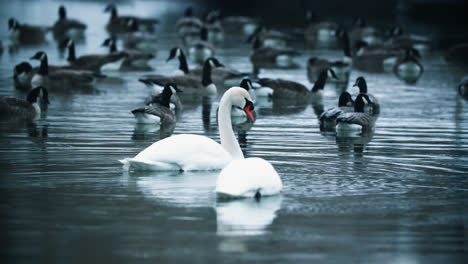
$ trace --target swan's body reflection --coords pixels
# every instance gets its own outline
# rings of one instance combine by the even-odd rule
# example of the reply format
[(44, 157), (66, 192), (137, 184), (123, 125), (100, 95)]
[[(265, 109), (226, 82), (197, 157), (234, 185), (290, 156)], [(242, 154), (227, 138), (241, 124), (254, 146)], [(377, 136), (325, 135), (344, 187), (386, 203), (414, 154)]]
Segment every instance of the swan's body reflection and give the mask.
[(239, 199), (228, 201), (218, 201), (215, 208), (217, 217), (217, 234), (221, 236), (241, 236), (260, 235), (265, 233), (267, 228), (273, 221), (276, 217), (276, 212), (280, 209), (281, 205), (282, 197), (278, 195), (278, 196), (263, 197), (259, 200), (253, 199)]

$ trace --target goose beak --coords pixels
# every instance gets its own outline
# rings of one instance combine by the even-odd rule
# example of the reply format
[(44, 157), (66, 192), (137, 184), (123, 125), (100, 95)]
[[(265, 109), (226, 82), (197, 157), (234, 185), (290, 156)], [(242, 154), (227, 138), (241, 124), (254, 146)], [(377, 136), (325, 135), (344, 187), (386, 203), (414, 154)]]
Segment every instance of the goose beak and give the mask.
[(247, 116), (249, 120), (249, 121), (253, 122), (254, 121), (254, 117), (252, 111), (254, 110), (254, 106), (252, 102), (246, 99), (246, 105), (244, 106), (244, 110), (247, 115)]

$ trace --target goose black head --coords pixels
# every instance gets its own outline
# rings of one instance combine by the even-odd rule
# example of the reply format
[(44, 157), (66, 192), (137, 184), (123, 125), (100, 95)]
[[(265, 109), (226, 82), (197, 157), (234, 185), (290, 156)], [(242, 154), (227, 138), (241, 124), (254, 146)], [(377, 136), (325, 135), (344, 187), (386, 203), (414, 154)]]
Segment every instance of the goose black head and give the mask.
[(367, 92), (367, 84), (365, 78), (363, 76), (359, 76), (356, 80), (353, 86), (353, 87), (357, 86), (359, 88), (360, 92), (361, 93), (366, 94)]
[(105, 7), (104, 12), (112, 12), (117, 9), (116, 8), (115, 4), (111, 4), (113, 3), (109, 4)]
[(14, 68), (14, 76), (17, 76), (23, 73), (28, 73), (32, 71), (32, 66), (27, 62), (23, 62), (19, 64), (17, 64)]
[(117, 51), (116, 42), (115, 38), (114, 37), (110, 37), (110, 38), (105, 39), (103, 43), (102, 42), (102, 46), (106, 46), (110, 48), (110, 52), (115, 52)]
[(212, 66), (217, 67), (224, 67), (226, 66), (221, 63), (220, 62), (217, 58), (213, 57), (211, 58)]
[(353, 106), (354, 104), (354, 102), (351, 96), (348, 92), (344, 92), (340, 95), (338, 105), (339, 107), (346, 106)]
[(175, 58), (176, 57), (180, 56), (181, 52), (182, 52), (180, 48), (179, 47), (175, 47), (171, 49), (170, 52), (169, 56), (166, 61), (167, 62)]
[(40, 86), (33, 89), (28, 93), (27, 97), (27, 101), (31, 103), (33, 103), (37, 102), (37, 98), (40, 94), (42, 91), (42, 97), (43, 103), (48, 104), (50, 103), (48, 97), (48, 92), (46, 88), (41, 86)]
[(35, 55), (30, 58), (32, 60), (39, 60), (41, 61), (47, 59), (47, 56), (45, 52), (43, 51), (38, 51)]
[(8, 29), (11, 30), (17, 29), (19, 26), (19, 22), (14, 18), (9, 18), (8, 23)]
[(242, 79), (242, 80), (240, 84), (240, 87), (246, 89), (248, 91), (253, 88), (252, 85), (252, 83), (250, 79), (246, 78)]
[(64, 6), (62, 5), (61, 5), (58, 10), (59, 18), (61, 20), (67, 19), (66, 18), (66, 10)]

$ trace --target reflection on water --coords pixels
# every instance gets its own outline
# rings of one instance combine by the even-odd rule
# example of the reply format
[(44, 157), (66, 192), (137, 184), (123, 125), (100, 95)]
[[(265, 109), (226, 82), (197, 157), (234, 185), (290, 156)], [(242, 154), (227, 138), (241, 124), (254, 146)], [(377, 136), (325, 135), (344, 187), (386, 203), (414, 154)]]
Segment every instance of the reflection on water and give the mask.
[[(468, 102), (457, 95), (456, 86), (467, 69), (445, 62), (443, 50), (436, 49), (423, 56), (424, 73), (417, 83), (409, 85), (395, 77), (392, 72), (368, 73), (352, 70), (348, 82), (327, 83), (321, 100), (274, 100), (264, 97), (254, 98), (257, 118), (254, 124), (245, 124), (235, 132), (246, 157), (261, 157), (271, 162), (282, 178), (284, 186), (281, 196), (250, 200), (217, 201), (214, 191), (218, 172), (123, 172), (118, 160), (135, 155), (156, 141), (172, 134), (190, 133), (207, 136), (219, 142), (216, 113), (220, 97), (227, 87), (218, 86), (219, 95), (212, 98), (180, 93), (183, 109), (174, 127), (138, 126), (130, 111), (143, 103), (151, 91), (137, 79), (148, 72), (136, 71), (110, 73), (94, 85), (94, 89), (49, 94), (50, 106), (36, 122), (0, 122), (1, 204), (0, 217), (6, 241), (2, 254), (15, 260), (33, 259), (37, 262), (67, 262), (70, 256), (83, 263), (92, 259), (117, 262), (142, 262), (219, 263), (270, 262), (293, 263), (327, 262), (346, 263), (351, 259), (358, 263), (404, 262), (427, 263), (463, 263), (466, 258), (466, 210), (468, 186)], [(344, 89), (352, 93), (352, 86), (357, 76), (365, 76), (369, 90), (381, 103), (381, 111), (372, 134), (353, 138), (336, 137), (334, 133), (321, 133), (317, 117), (325, 109), (336, 106), (338, 97)], [(119, 1), (119, 13), (158, 17), (162, 20), (158, 28), (158, 57), (150, 61), (151, 74), (169, 74), (178, 68), (176, 63), (166, 63), (169, 49), (180, 44), (174, 33), (174, 23), (188, 3), (157, 1)], [(85, 42), (77, 43), (77, 54), (103, 54), (109, 51), (100, 46), (106, 36), (104, 27), (109, 17), (101, 12), (106, 5), (99, 1), (66, 1), (70, 16), (89, 23)], [(66, 61), (50, 38), (47, 45), (20, 48), (13, 54), (4, 53), (0, 60), (0, 94), (25, 98), (27, 94), (14, 88), (12, 73), (14, 65), (27, 60), (40, 48), (48, 53), (50, 65), (63, 65)], [(56, 19), (59, 1), (3, 1), (0, 11), (5, 26), (10, 15), (29, 23), (51, 25)], [(295, 58), (299, 69), (262, 69), (258, 77), (294, 80), (310, 88), (305, 68), (309, 57), (342, 58), (342, 50), (327, 45), (304, 49), (304, 43), (299, 40), (292, 44), (304, 54)], [(216, 55), (225, 65), (243, 72), (251, 71), (250, 46), (243, 40), (229, 39), (217, 46)], [(420, 31), (432, 34), (441, 28), (425, 24)], [(7, 26), (0, 28), (0, 35), (7, 39)], [(195, 14), (203, 13), (196, 7)]]

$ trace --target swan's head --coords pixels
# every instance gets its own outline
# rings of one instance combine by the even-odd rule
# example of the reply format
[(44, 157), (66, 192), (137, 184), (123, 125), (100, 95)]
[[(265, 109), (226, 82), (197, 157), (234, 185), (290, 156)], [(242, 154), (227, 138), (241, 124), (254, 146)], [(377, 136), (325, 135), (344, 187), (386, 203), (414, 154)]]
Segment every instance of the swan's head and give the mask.
[(244, 110), (246, 114), (250, 121), (254, 122), (254, 117), (252, 111), (254, 110), (254, 106), (252, 102), (252, 100), (249, 93), (246, 89), (239, 87), (232, 87), (226, 92), (224, 96), (228, 96), (232, 105), (240, 108)]

